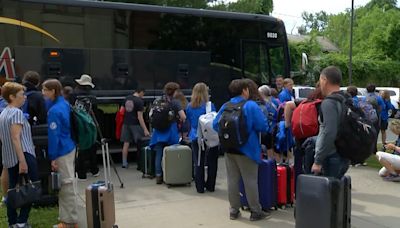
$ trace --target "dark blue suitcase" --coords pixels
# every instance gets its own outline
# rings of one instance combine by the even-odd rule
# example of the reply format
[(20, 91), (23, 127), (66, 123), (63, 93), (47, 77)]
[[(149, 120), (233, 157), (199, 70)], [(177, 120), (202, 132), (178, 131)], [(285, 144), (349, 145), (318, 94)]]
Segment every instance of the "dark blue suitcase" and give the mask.
[[(264, 211), (267, 211), (274, 207), (276, 210), (277, 208), (277, 176), (276, 172), (277, 169), (275, 160), (262, 160), (262, 162), (259, 166), (258, 180), (259, 194), (259, 198), (261, 206)], [(246, 197), (243, 181), (241, 179), (240, 184), (240, 191), (241, 203), (243, 208), (248, 208), (248, 203)]]

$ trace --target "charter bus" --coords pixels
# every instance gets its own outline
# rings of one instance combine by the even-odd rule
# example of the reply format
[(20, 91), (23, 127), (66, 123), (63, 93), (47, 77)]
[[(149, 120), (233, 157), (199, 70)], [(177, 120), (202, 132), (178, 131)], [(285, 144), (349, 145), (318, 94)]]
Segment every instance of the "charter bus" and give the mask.
[(31, 70), (39, 72), (43, 79), (57, 78), (65, 85), (75, 85), (74, 80), (85, 74), (91, 75), (95, 86), (93, 93), (98, 97), (99, 107), (103, 112), (99, 120), (104, 125), (109, 125), (103, 132), (110, 138), (113, 134), (112, 128), (118, 104), (129, 94), (138, 87), (147, 89), (146, 99), (150, 100), (161, 94), (165, 83), (171, 81), (178, 82), (186, 94), (190, 96), (190, 90), (196, 82), (205, 82), (210, 86), (213, 101), (219, 106), (229, 98), (228, 85), (231, 80), (239, 78), (250, 78), (259, 84), (270, 84), (276, 75), (290, 76), (290, 65), (288, 45), (284, 24), (280, 19), (265, 15), (227, 12), (208, 10), (98, 1), (58, 0), (0, 0), (0, 85), (6, 81), (18, 81), (26, 71)]

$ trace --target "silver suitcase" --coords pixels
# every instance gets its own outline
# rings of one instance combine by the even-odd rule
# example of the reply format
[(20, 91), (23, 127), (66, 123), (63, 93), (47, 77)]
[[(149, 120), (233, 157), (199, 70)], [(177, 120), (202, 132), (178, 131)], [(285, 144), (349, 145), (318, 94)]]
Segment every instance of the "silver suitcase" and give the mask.
[(190, 184), (192, 180), (192, 152), (189, 146), (179, 145), (174, 145), (170, 146), (164, 147), (162, 165), (164, 174), (163, 179), (164, 183), (168, 185), (181, 185)]

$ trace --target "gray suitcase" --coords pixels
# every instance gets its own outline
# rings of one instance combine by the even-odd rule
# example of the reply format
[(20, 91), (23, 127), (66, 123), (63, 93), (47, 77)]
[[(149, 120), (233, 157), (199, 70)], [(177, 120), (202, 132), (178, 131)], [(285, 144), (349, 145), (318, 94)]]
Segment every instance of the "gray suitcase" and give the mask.
[(297, 180), (295, 217), (296, 219), (296, 228), (351, 228), (351, 178), (348, 176), (344, 176), (341, 180), (334, 178), (310, 175), (300, 175)]
[(192, 152), (190, 147), (182, 145), (174, 145), (170, 146), (164, 147), (162, 164), (163, 170), (163, 181), (168, 185), (181, 185), (190, 184), (192, 180)]

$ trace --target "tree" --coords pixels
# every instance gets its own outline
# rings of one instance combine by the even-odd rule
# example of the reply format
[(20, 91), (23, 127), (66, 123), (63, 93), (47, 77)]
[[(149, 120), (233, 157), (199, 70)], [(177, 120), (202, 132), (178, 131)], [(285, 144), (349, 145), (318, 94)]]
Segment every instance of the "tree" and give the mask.
[(369, 10), (370, 10), (374, 8), (378, 8), (386, 10), (392, 9), (397, 7), (396, 4), (397, 4), (397, 0), (372, 0), (364, 7)]
[(322, 34), (324, 31), (327, 25), (328, 21), (328, 15), (325, 11), (321, 11), (314, 14), (313, 13), (303, 12), (302, 14), (302, 18), (305, 22), (305, 25), (303, 25), (298, 28), (302, 33), (307, 34), (313, 32), (317, 33), (318, 34)]
[(271, 13), (273, 9), (273, 4), (272, 0), (238, 0), (237, 2), (233, 2), (228, 4), (227, 10), (229, 11), (240, 12), (250, 13), (261, 14), (267, 14), (267, 15)]

